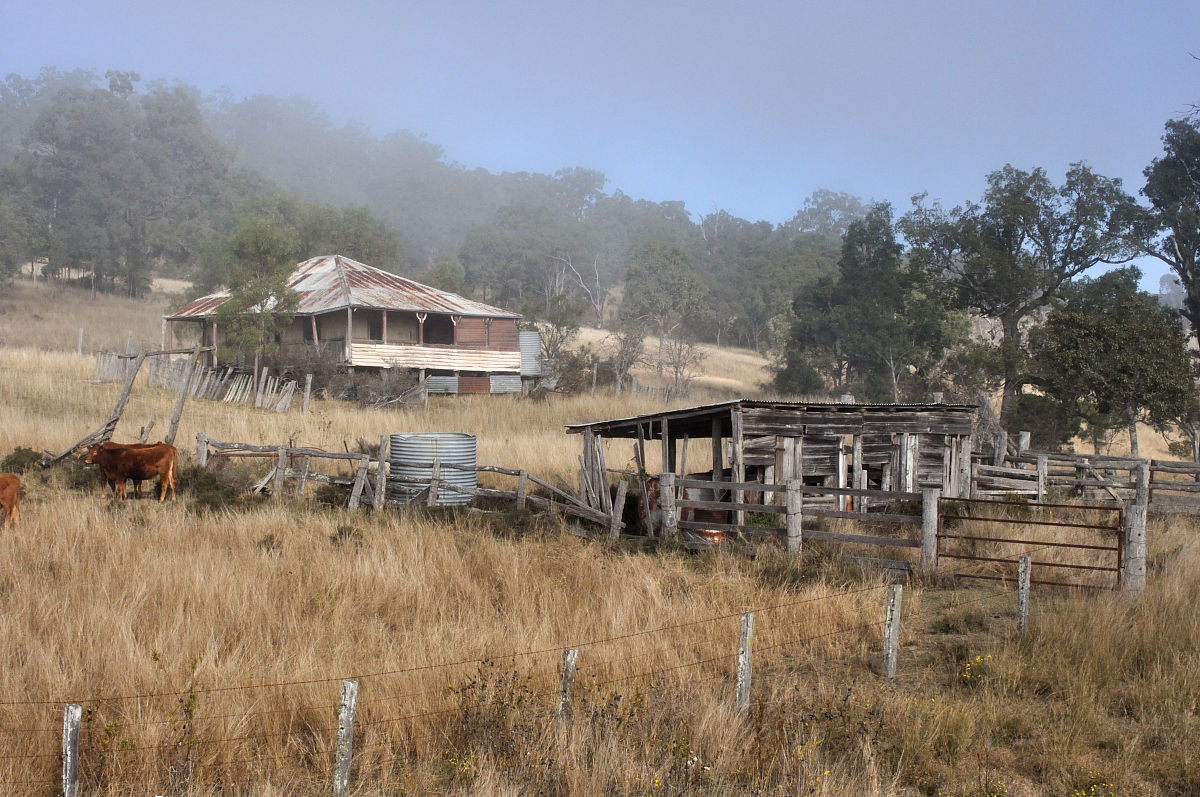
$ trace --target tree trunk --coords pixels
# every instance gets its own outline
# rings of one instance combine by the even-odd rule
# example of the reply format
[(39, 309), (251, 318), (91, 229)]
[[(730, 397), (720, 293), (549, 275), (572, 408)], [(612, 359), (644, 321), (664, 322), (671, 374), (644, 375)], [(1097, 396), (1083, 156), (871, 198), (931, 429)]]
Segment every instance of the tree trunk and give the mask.
[(1020, 318), (1001, 318), (1002, 332), (1001, 346), (1002, 350), (1003, 375), (1002, 398), (999, 416), (1000, 425), (1007, 430), (1009, 418), (1023, 387), (1016, 363), (1009, 359), (1021, 351)]
[(1127, 407), (1126, 409), (1129, 426), (1130, 446), (1130, 450), (1131, 458), (1136, 459), (1140, 458), (1137, 435), (1137, 420), (1136, 413), (1133, 407)]

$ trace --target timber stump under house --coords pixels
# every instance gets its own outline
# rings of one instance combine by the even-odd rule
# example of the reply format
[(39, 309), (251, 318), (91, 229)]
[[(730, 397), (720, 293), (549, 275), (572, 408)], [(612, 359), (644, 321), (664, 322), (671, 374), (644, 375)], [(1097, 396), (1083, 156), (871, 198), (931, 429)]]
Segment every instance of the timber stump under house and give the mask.
[[(626, 439), (635, 441), (635, 458), (642, 473), (670, 473), (687, 476), (689, 447), (693, 464), (708, 457), (697, 453), (697, 444), (711, 452), (712, 481), (747, 482), (781, 485), (796, 479), (803, 484), (912, 493), (935, 487), (946, 497), (970, 496), (972, 436), (979, 408), (971, 404), (872, 404), (768, 401), (742, 399), (709, 405), (657, 412), (626, 418), (568, 425), (567, 432), (582, 435), (585, 477), (595, 484), (606, 484), (603, 440)], [(659, 450), (658, 462), (648, 461), (647, 444), (657, 442)]]
[[(430, 391), (452, 393), (520, 393), (523, 381), (541, 375), (538, 333), (518, 330), (520, 315), (419, 283), (340, 255), (328, 255), (301, 261), (286, 282), (300, 299), (292, 320), (281, 332), (278, 341), (284, 353), (305, 351), (332, 356), (346, 366), (375, 369), (408, 368), (428, 377)], [(201, 344), (213, 347), (208, 364), (214, 366), (215, 350), (221, 341), (216, 312), (231, 296), (224, 289), (193, 301), (164, 317), (164, 338), (173, 331), (171, 324), (185, 322), (199, 324)]]

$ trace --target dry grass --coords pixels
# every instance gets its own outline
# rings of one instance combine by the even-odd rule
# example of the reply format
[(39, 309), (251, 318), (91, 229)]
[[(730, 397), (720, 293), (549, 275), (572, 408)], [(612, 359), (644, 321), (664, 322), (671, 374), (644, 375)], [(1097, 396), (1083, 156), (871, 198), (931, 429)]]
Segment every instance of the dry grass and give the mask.
[[(726, 550), (701, 556), (666, 549), (651, 553), (576, 539), (551, 517), (454, 511), (355, 513), (295, 500), (204, 509), (194, 480), (174, 503), (106, 501), (93, 477), (70, 466), (26, 474), (22, 529), (0, 537), (0, 780), (5, 794), (40, 795), (54, 791), (63, 703), (75, 699), (86, 709), (82, 751), (85, 793), (97, 795), (328, 795), (339, 681), (353, 675), (360, 683), (354, 795), (453, 794), (1149, 795), (1200, 794), (1200, 768), (1193, 750), (1200, 685), (1200, 621), (1192, 598), (1200, 589), (1200, 549), (1189, 517), (1151, 523), (1150, 585), (1142, 596), (1036, 592), (1031, 638), (1016, 640), (1013, 595), (999, 588), (954, 589), (919, 582), (906, 588), (899, 676), (887, 682), (875, 673), (885, 594), (877, 578), (813, 543), (800, 561), (766, 547), (753, 560)], [(429, 412), (365, 410), (321, 400), (310, 415), (269, 413), (190, 402), (179, 436), (340, 447), (396, 431), (466, 431), (479, 435), (480, 460), (571, 479), (579, 442), (562, 434), (562, 423), (637, 413), (652, 405), (588, 398), (542, 402), (467, 397), (432, 401)], [(20, 446), (61, 450), (105, 420), (118, 386), (92, 383), (87, 359), (7, 345), (0, 349), (0, 455)], [(754, 705), (746, 718), (731, 709), (739, 613), (756, 611)], [(569, 645), (580, 649), (571, 734), (561, 737), (554, 716), (560, 654)], [(126, 440), (151, 417), (165, 427), (175, 397), (139, 385), (117, 436)]]

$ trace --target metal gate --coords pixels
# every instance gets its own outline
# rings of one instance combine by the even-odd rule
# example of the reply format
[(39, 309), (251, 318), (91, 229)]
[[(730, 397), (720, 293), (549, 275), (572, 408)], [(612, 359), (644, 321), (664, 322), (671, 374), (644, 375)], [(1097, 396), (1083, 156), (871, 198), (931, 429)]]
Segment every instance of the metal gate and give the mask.
[[(1031, 584), (1100, 589), (1120, 589), (1123, 571), (1122, 535), (1124, 528), (1124, 508), (1119, 506), (1065, 504), (942, 497), (939, 501), (937, 544), (938, 559), (950, 559), (992, 564), (981, 568), (984, 572), (972, 572), (963, 567), (953, 574), (959, 577), (1005, 581), (1015, 580), (1015, 570), (1019, 556), (1028, 555), (1032, 559)], [(1039, 570), (1045, 575), (1033, 577)]]

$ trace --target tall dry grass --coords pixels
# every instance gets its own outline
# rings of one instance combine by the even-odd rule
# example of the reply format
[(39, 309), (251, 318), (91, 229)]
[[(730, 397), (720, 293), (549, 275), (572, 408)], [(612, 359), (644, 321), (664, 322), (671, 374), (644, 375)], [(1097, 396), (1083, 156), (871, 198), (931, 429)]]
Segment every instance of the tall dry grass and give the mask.
[[(1200, 555), (1191, 518), (1158, 519), (1150, 525), (1150, 584), (1142, 596), (1036, 590), (1030, 638), (1015, 638), (1014, 596), (1001, 585), (968, 589), (914, 581), (905, 591), (899, 675), (891, 682), (876, 674), (885, 594), (877, 575), (812, 542), (799, 560), (766, 545), (752, 558), (728, 549), (699, 556), (667, 548), (651, 552), (577, 539), (552, 517), (458, 511), (351, 512), (304, 501), (247, 502), (213, 510), (192, 478), (176, 502), (108, 502), (92, 475), (71, 465), (25, 475), (22, 528), (0, 538), (0, 782), (6, 795), (53, 793), (64, 702), (85, 706), (82, 758), (85, 794), (302, 795), (329, 793), (339, 684), (347, 676), (361, 681), (353, 794), (740, 794), (1167, 795), (1200, 793), (1200, 767), (1194, 754), (1200, 635), (1193, 597), (1200, 588)], [(479, 435), (480, 459), (571, 480), (579, 442), (562, 433), (563, 423), (634, 414), (652, 405), (587, 398), (547, 401), (463, 397), (432, 401), (429, 411), (362, 409), (322, 400), (308, 416), (189, 402), (179, 440), (203, 431), (218, 439), (342, 448), (393, 431), (467, 431)], [(0, 347), (0, 455), (20, 446), (60, 451), (105, 420), (119, 386), (92, 382), (90, 361), (73, 356), (73, 340), (64, 354)], [(739, 614), (755, 610), (753, 706), (744, 718), (731, 707)], [(138, 385), (117, 436), (128, 440), (147, 419), (165, 427), (175, 396)], [(570, 732), (562, 734), (554, 716), (560, 655), (567, 645), (580, 648)]]

